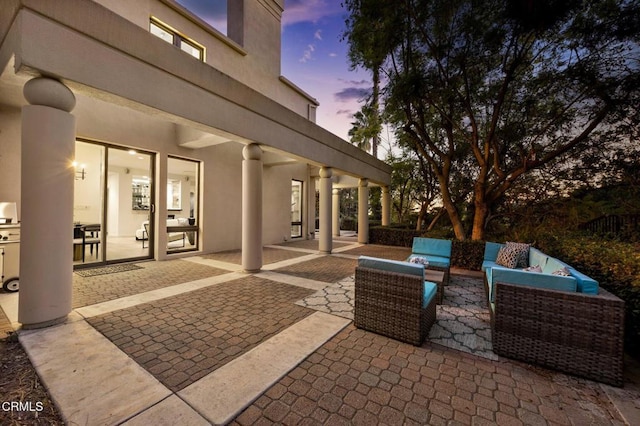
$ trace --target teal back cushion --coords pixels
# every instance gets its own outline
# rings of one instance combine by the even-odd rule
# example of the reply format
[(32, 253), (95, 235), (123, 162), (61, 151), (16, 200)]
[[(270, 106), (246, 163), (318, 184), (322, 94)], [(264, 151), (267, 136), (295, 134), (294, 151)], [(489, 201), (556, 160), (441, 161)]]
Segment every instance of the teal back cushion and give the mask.
[(424, 278), (424, 265), (400, 261), (375, 258), (366, 256), (360, 256), (358, 260), (358, 266), (374, 269), (384, 270), (384, 271), (401, 273), (411, 275), (415, 275)]
[(546, 265), (548, 256), (536, 248), (530, 247), (529, 252), (529, 266), (540, 266), (543, 270)]
[(413, 239), (412, 254), (427, 254), (445, 257), (451, 257), (451, 253), (452, 241), (448, 240), (429, 238), (416, 237)]
[(504, 246), (504, 244), (492, 242), (486, 242), (485, 245), (484, 256), (483, 260), (487, 261), (495, 261), (497, 258), (498, 251)]

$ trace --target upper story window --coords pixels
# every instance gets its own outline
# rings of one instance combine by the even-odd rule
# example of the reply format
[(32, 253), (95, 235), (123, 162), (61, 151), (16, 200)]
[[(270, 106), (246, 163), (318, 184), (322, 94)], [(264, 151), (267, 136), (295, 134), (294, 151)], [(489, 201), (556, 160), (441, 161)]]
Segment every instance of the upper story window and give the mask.
[(168, 26), (153, 18), (151, 18), (150, 25), (150, 32), (160, 38), (170, 43), (196, 58), (204, 62), (204, 47), (182, 35)]

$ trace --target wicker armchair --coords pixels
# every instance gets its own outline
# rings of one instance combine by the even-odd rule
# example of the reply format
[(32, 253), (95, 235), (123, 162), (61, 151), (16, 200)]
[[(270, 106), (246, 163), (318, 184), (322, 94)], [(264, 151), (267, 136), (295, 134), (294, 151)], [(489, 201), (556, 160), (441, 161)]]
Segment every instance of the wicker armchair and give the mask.
[(498, 355), (544, 366), (571, 374), (617, 386), (623, 386), (623, 369), (624, 301), (601, 288), (598, 295), (592, 295), (536, 288), (496, 282), (495, 306), (492, 316), (492, 337), (493, 351)]
[(425, 283), (422, 276), (401, 273), (366, 267), (357, 266), (355, 277), (355, 293), (354, 322), (356, 327), (370, 331), (415, 345), (421, 345), (425, 340), (436, 317), (436, 287), (433, 288), (433, 294), (428, 303), (424, 306), (425, 286), (436, 286), (429, 282)]

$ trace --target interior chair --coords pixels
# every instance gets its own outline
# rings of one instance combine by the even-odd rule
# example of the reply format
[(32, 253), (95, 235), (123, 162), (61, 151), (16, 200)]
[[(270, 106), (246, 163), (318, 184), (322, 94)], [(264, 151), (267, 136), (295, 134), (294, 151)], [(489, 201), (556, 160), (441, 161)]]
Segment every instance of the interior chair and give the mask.
[[(82, 262), (85, 262), (85, 249), (88, 244), (90, 249), (90, 253), (93, 257), (93, 250), (95, 245), (96, 253), (95, 255), (98, 259), (100, 239), (101, 224), (89, 224), (81, 227), (81, 236), (80, 240), (82, 247)], [(74, 239), (74, 244), (75, 244), (78, 239)]]
[(148, 241), (150, 236), (149, 229), (149, 224), (150, 223), (147, 222), (143, 223), (144, 230), (142, 236), (142, 249), (147, 248), (146, 244), (145, 246), (145, 241)]
[[(168, 233), (167, 238), (167, 242), (168, 244), (172, 242), (178, 241), (182, 241), (181, 247), (185, 247), (185, 243), (186, 233), (184, 232), (171, 232), (173, 233)], [(143, 248), (146, 248), (145, 241), (148, 241), (150, 235), (148, 222), (143, 224), (145, 230), (143, 234), (142, 245), (143, 243)]]
[[(181, 247), (185, 247), (185, 241), (186, 233), (184, 232), (172, 232), (167, 235), (167, 244), (177, 241), (182, 241), (182, 243)], [(171, 248), (175, 248), (177, 247), (173, 247)]]

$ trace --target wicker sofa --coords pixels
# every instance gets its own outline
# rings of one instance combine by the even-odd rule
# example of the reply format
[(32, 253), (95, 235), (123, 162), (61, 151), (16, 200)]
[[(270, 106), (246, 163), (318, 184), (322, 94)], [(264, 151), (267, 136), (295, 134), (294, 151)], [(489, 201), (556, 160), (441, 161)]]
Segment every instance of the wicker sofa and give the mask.
[(354, 323), (356, 327), (387, 336), (414, 345), (421, 345), (427, 336), (436, 318), (436, 302), (437, 284), (424, 280), (424, 266), (419, 264), (361, 256), (358, 260), (355, 276), (355, 290)]
[(420, 257), (426, 259), (428, 263), (427, 269), (438, 270), (444, 272), (444, 283), (445, 285), (449, 283), (451, 261), (452, 241), (440, 239), (419, 237), (414, 237), (412, 247), (412, 253), (407, 259), (408, 262), (413, 258)]
[[(493, 351), (499, 355), (543, 366), (616, 386), (623, 385), (624, 325), (625, 302), (600, 287), (597, 282), (571, 267), (533, 248), (529, 251), (529, 264), (541, 264), (543, 272), (531, 272), (518, 269), (509, 269), (495, 264), (496, 243), (487, 243), (485, 250), (485, 288), (491, 312)], [(567, 269), (571, 275), (563, 276), (554, 275), (549, 271), (560, 266)]]

